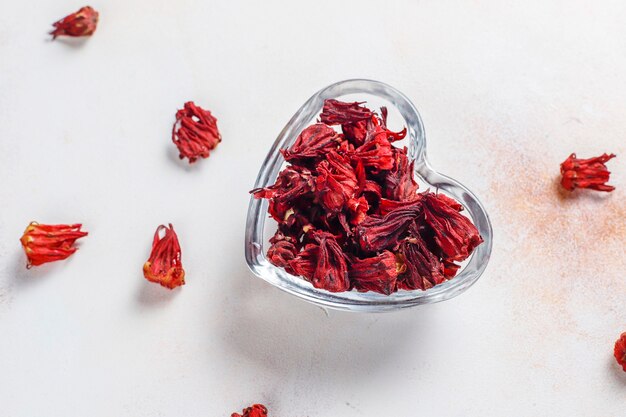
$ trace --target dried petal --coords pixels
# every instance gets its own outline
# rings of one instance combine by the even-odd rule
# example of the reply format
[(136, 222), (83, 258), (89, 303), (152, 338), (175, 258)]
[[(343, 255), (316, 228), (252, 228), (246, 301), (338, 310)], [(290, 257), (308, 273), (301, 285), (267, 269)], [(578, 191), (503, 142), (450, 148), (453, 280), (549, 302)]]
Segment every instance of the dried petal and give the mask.
[(414, 206), (408, 207), (402, 207), (390, 212), (383, 217), (373, 216), (369, 216), (356, 227), (356, 232), (359, 242), (359, 246), (363, 251), (372, 253), (379, 252), (386, 249), (392, 250), (398, 246), (402, 234), (406, 231), (409, 225), (418, 217), (420, 204), (415, 204)]
[(292, 270), (294, 275), (298, 275), (304, 277), (306, 280), (311, 282), (315, 273), (319, 249), (318, 245), (311, 243), (304, 246), (302, 251), (298, 253), (294, 259), (288, 261), (288, 267)]
[(199, 158), (208, 158), (211, 152), (221, 141), (221, 135), (217, 126), (217, 119), (212, 115), (210, 111), (203, 109), (191, 101), (184, 103), (184, 108), (177, 111), (176, 116), (176, 120), (172, 129), (172, 140), (180, 152), (179, 159), (187, 158), (190, 164), (195, 162)]
[(254, 404), (254, 405), (243, 410), (242, 414), (234, 413), (231, 414), (231, 417), (267, 417), (267, 413), (268, 413), (267, 409), (264, 405), (258, 404)]
[(297, 242), (292, 236), (285, 236), (282, 232), (278, 231), (270, 241), (271, 245), (267, 253), (267, 257), (270, 262), (276, 266), (285, 268), (288, 273), (294, 273), (289, 266), (289, 261), (294, 259), (298, 252)]
[(381, 215), (385, 215), (395, 210), (402, 208), (413, 208), (417, 210), (421, 210), (421, 195), (416, 193), (416, 198), (412, 200), (405, 201), (401, 201), (391, 200), (385, 198), (381, 198), (379, 204), (379, 212)]
[(460, 265), (457, 264), (452, 261), (446, 260), (445, 259), (442, 261), (443, 267), (443, 272), (446, 279), (449, 279), (455, 276), (460, 268)]
[(69, 36), (73, 37), (90, 36), (94, 33), (97, 27), (99, 16), (98, 12), (88, 5), (80, 9), (76, 12), (71, 14), (56, 22), (53, 25), (55, 29), (49, 33), (55, 40), (57, 36)]
[(367, 137), (368, 129), (368, 120), (361, 120), (355, 123), (345, 124), (342, 125), (342, 131), (347, 140), (357, 146), (363, 145)]
[(372, 169), (373, 172), (392, 169), (394, 165), (394, 157), (391, 144), (384, 136), (379, 136), (368, 141), (363, 145), (356, 149), (351, 155), (353, 160), (362, 163), (364, 167), (368, 167)]
[(398, 132), (393, 132), (387, 129), (387, 119), (388, 113), (387, 108), (383, 106), (381, 109), (382, 120), (380, 121), (380, 125), (383, 129), (387, 135), (387, 139), (391, 142), (404, 139), (406, 137), (407, 131), (406, 126), (402, 131)]
[(406, 147), (402, 150), (396, 148), (393, 152), (395, 156), (394, 166), (391, 170), (387, 172), (384, 178), (384, 197), (398, 201), (405, 201), (417, 199), (417, 192), (418, 186), (413, 177), (413, 169), (414, 163), (408, 159), (406, 152)]
[(377, 292), (388, 295), (395, 291), (396, 287), (396, 281), (398, 274), (395, 255), (389, 251), (383, 251), (382, 253), (373, 257), (364, 259), (351, 258), (349, 268), (349, 276), (354, 286), (357, 290), (362, 292), (371, 291)]
[(562, 174), (561, 184), (566, 190), (572, 191), (576, 188), (586, 188), (601, 191), (610, 192), (614, 190), (615, 186), (605, 185), (609, 181), (610, 173), (605, 165), (608, 161), (616, 156), (615, 154), (604, 154), (598, 157), (586, 159), (577, 159), (574, 152), (561, 164), (561, 176)]
[(418, 289), (425, 290), (443, 282), (445, 280), (444, 273), (444, 268), (438, 257), (429, 250), (426, 243), (413, 225), (410, 236), (403, 241), (400, 247), (400, 251), (406, 267), (405, 273), (400, 276), (398, 280), (398, 288), (408, 290), (413, 290)]
[(621, 334), (620, 338), (616, 341), (614, 349), (614, 356), (620, 366), (622, 366), (622, 368), (626, 373), (626, 332)]
[(318, 176), (316, 180), (317, 200), (329, 211), (334, 213), (339, 212), (356, 193), (358, 183), (355, 171), (351, 166), (349, 159), (332, 151), (327, 154), (327, 159), (320, 162), (317, 166), (317, 170)]
[(327, 98), (324, 102), (322, 113), (320, 115), (321, 122), (328, 125), (341, 125), (358, 122), (362, 120), (366, 120), (371, 118), (373, 114), (372, 111), (361, 105), (364, 102), (357, 102), (349, 103)]
[(20, 240), (28, 260), (27, 268), (40, 265), (46, 263), (66, 259), (78, 249), (74, 245), (76, 240), (88, 235), (88, 233), (81, 231), (82, 224), (62, 225), (52, 225), (40, 224), (36, 222), (31, 222), (25, 230)]
[(300, 254), (293, 260), (288, 263), (296, 273), (303, 276), (312, 283), (314, 287), (324, 289), (328, 291), (335, 292), (347, 291), (349, 288), (349, 283), (347, 266), (343, 251), (332, 234), (320, 231), (316, 231), (311, 234), (316, 243), (308, 244)]
[(159, 284), (167, 288), (171, 289), (185, 284), (185, 274), (181, 260), (181, 250), (177, 235), (170, 223), (169, 228), (164, 225), (160, 225), (155, 231), (150, 257), (143, 267), (144, 277), (148, 280)]
[(274, 185), (265, 188), (252, 190), (251, 193), (257, 198), (273, 199), (280, 202), (292, 202), (297, 199), (310, 194), (315, 188), (315, 179), (309, 169), (297, 166), (290, 166), (281, 171)]
[(464, 207), (457, 201), (452, 198), (449, 197), (442, 193), (439, 193), (435, 196), (450, 207), (459, 212), (463, 211)]
[(483, 240), (475, 226), (471, 221), (434, 194), (429, 192), (421, 194), (424, 208), (424, 219), (434, 232), (434, 238), (435, 242), (441, 250), (445, 258), (451, 261), (462, 261), (467, 258), (471, 254), (475, 247), (482, 243)]
[(350, 224), (355, 225), (359, 224), (366, 218), (369, 207), (368, 200), (363, 196), (357, 199), (353, 198), (349, 200), (347, 206), (350, 213)]
[(276, 221), (281, 222), (286, 220), (288, 210), (294, 206), (300, 200), (312, 196), (315, 189), (315, 179), (309, 169), (298, 166), (290, 166), (281, 171), (274, 185), (260, 189), (255, 189), (251, 191), (255, 198), (261, 198), (270, 199), (270, 206), (269, 211), (271, 215)]
[(323, 124), (319, 123), (308, 127), (303, 130), (289, 150), (280, 150), (287, 161), (291, 161), (295, 159), (314, 158), (321, 156), (333, 149), (337, 149), (340, 144), (343, 140), (339, 134), (333, 129)]

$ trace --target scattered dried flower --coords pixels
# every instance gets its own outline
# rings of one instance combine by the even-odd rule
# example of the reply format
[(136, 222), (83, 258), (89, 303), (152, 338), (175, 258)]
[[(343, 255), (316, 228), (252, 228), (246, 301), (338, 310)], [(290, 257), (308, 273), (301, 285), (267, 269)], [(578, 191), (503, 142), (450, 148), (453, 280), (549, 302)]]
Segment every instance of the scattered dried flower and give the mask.
[(616, 341), (614, 349), (614, 355), (617, 362), (622, 368), (626, 373), (626, 332), (621, 334), (620, 338)]
[(71, 14), (56, 22), (53, 25), (55, 29), (49, 33), (55, 40), (57, 36), (69, 36), (73, 37), (90, 36), (94, 33), (97, 27), (99, 16), (98, 12), (88, 5), (80, 9), (76, 12)]
[(610, 192), (616, 188), (606, 184), (610, 176), (610, 172), (605, 165), (608, 161), (616, 156), (615, 154), (604, 154), (598, 157), (586, 159), (577, 159), (576, 154), (572, 153), (561, 165), (561, 176), (562, 174), (561, 184), (566, 190), (571, 191), (577, 188), (586, 188), (601, 191)]
[(243, 410), (242, 414), (234, 413), (231, 414), (231, 417), (267, 417), (267, 412), (268, 414), (267, 408), (263, 405), (259, 404), (255, 404)]
[(88, 235), (88, 233), (81, 231), (82, 224), (62, 225), (52, 225), (40, 224), (36, 222), (31, 222), (26, 229), (20, 240), (28, 260), (27, 268), (40, 265), (46, 263), (66, 259), (78, 249), (74, 245), (76, 240)]
[(195, 162), (199, 158), (208, 158), (211, 152), (221, 141), (221, 135), (217, 126), (217, 119), (212, 115), (210, 111), (203, 109), (191, 101), (184, 103), (184, 108), (177, 111), (176, 116), (176, 120), (172, 129), (172, 140), (179, 150), (179, 159), (187, 158), (190, 164)]
[(171, 289), (185, 284), (185, 274), (181, 260), (181, 250), (177, 235), (170, 223), (169, 226), (161, 225), (157, 228), (154, 237), (150, 257), (143, 267), (144, 277), (148, 280), (159, 284), (167, 288)]

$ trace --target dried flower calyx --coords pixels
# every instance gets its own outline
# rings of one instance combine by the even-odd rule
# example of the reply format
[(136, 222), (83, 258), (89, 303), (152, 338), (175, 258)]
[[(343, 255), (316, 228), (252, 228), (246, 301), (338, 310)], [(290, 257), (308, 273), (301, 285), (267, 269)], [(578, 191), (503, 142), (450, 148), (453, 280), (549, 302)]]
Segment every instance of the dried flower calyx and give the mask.
[(98, 12), (88, 5), (80, 9), (76, 12), (71, 14), (56, 22), (53, 25), (55, 29), (49, 33), (51, 34), (54, 40), (57, 36), (69, 36), (73, 37), (90, 36), (94, 33), (97, 27), (99, 16)]
[(176, 120), (172, 129), (172, 140), (179, 150), (179, 159), (188, 158), (189, 163), (193, 163), (199, 158), (208, 158), (211, 152), (221, 141), (221, 135), (217, 126), (217, 119), (212, 115), (210, 111), (203, 109), (191, 101), (184, 103), (184, 108), (177, 111), (176, 116)]
[(150, 257), (143, 267), (144, 277), (148, 280), (159, 284), (167, 288), (171, 289), (185, 284), (185, 274), (181, 260), (181, 250), (177, 235), (170, 223), (169, 226), (161, 225), (157, 228), (154, 237)]
[(268, 414), (267, 408), (263, 405), (259, 404), (255, 404), (250, 407), (248, 407), (242, 411), (242, 414), (236, 413), (232, 413), (230, 417), (267, 417), (267, 412)]
[(622, 368), (626, 373), (626, 332), (621, 334), (620, 338), (616, 341), (614, 349), (614, 356), (617, 362)]
[(578, 159), (573, 152), (561, 165), (561, 184), (566, 190), (571, 191), (577, 188), (586, 188), (600, 191), (611, 192), (616, 188), (605, 183), (609, 181), (610, 174), (605, 163), (617, 155), (604, 153), (602, 156), (585, 159)]
[(455, 276), (460, 265), (483, 240), (469, 218), (460, 213), (464, 206), (448, 196), (427, 191), (419, 193), (413, 172), (414, 168), (405, 148), (396, 147), (391, 143), (404, 137), (407, 131), (393, 132), (387, 128), (387, 110), (382, 108), (379, 115), (358, 102), (346, 103), (335, 100), (326, 100), (319, 122), (305, 128), (290, 148), (281, 151), (288, 163), (273, 185), (251, 191), (255, 197), (269, 199), (269, 213), (278, 223), (278, 230), (270, 242), (267, 257), (272, 264), (285, 269), (288, 273), (301, 276), (317, 288), (333, 292), (353, 290), (390, 294), (398, 290), (426, 290)]
[(88, 233), (80, 230), (82, 226), (81, 224), (64, 225), (52, 225), (40, 224), (36, 222), (31, 222), (26, 229), (20, 240), (28, 260), (27, 268), (40, 265), (46, 263), (65, 259), (72, 255), (77, 249), (74, 245), (77, 239), (87, 236)]

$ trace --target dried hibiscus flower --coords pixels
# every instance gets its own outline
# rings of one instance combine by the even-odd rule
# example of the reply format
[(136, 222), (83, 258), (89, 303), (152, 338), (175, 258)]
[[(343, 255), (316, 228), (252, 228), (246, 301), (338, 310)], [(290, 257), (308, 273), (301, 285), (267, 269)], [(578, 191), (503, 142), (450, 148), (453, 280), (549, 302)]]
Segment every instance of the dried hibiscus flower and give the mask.
[(404, 272), (399, 279), (398, 286), (400, 289), (413, 290), (418, 289), (425, 290), (441, 283), (445, 280), (444, 269), (443, 265), (439, 257), (437, 256), (428, 248), (426, 243), (419, 233), (414, 229), (412, 234), (402, 242), (400, 249), (404, 266)]
[(55, 40), (57, 36), (69, 36), (73, 37), (90, 36), (94, 33), (97, 27), (99, 16), (98, 12), (88, 5), (80, 9), (76, 12), (71, 14), (56, 22), (53, 25), (55, 29), (49, 33)]
[(278, 232), (271, 238), (267, 256), (269, 262), (291, 274), (301, 276), (316, 288), (337, 292), (352, 290), (377, 292), (388, 295), (398, 290), (425, 290), (454, 277), (461, 264), (483, 240), (469, 218), (462, 215), (463, 205), (448, 196), (429, 192), (418, 193), (418, 185), (414, 178), (414, 167), (405, 148), (398, 148), (392, 143), (405, 137), (407, 129), (394, 133), (387, 128), (387, 109), (382, 107), (379, 115), (358, 102), (346, 103), (335, 100), (326, 100), (319, 122), (304, 129), (290, 148), (280, 150), (288, 163), (273, 185), (251, 191), (255, 198), (268, 199), (269, 214), (278, 222)]
[(626, 373), (626, 332), (621, 334), (620, 338), (616, 341), (614, 349), (614, 355), (617, 362), (622, 368)]
[(144, 277), (149, 281), (157, 283), (167, 288), (171, 289), (185, 284), (185, 274), (181, 260), (181, 250), (177, 235), (170, 223), (169, 226), (161, 225), (157, 228), (154, 236), (152, 248), (150, 256), (143, 267)]
[(318, 198), (321, 204), (330, 212), (339, 212), (345, 207), (349, 200), (355, 196), (357, 189), (358, 183), (355, 171), (351, 166), (348, 158), (339, 154), (334, 151), (328, 153), (327, 158), (319, 163), (316, 170), (318, 175), (316, 181), (316, 188), (318, 190)]
[(610, 177), (610, 173), (605, 164), (617, 155), (604, 153), (602, 156), (586, 159), (578, 159), (573, 152), (561, 165), (561, 184), (566, 190), (571, 191), (577, 188), (586, 188), (601, 191), (610, 192), (616, 188), (606, 184)]
[(450, 206), (447, 200), (442, 200), (432, 193), (424, 193), (422, 199), (424, 210), (424, 215), (425, 221), (430, 227), (434, 233), (434, 240), (443, 253), (445, 258), (452, 261), (462, 261), (469, 257), (476, 246), (484, 242), (477, 229), (468, 218), (459, 213), (456, 209)]
[(263, 405), (259, 404), (255, 404), (243, 410), (242, 414), (236, 413), (232, 413), (230, 417), (267, 417), (267, 412), (268, 414), (267, 408)]
[(78, 250), (74, 245), (76, 240), (89, 234), (80, 230), (82, 226), (81, 224), (63, 225), (52, 225), (40, 224), (36, 222), (31, 222), (26, 229), (20, 240), (28, 260), (27, 268), (34, 266), (38, 266), (46, 263), (66, 259)]
[(295, 159), (312, 158), (316, 158), (322, 156), (331, 150), (337, 149), (342, 140), (336, 131), (323, 124), (319, 123), (308, 127), (302, 131), (290, 149), (281, 151), (287, 161), (291, 161)]
[(347, 291), (350, 285), (346, 260), (342, 249), (332, 234), (325, 232), (315, 231), (311, 233), (315, 243), (308, 244), (293, 260), (289, 261), (289, 265), (298, 275), (302, 275), (317, 288), (322, 288), (332, 292), (338, 292)]
[(179, 150), (179, 159), (188, 158), (189, 163), (193, 163), (199, 158), (208, 158), (211, 152), (221, 141), (221, 135), (217, 126), (217, 119), (212, 115), (210, 111), (203, 109), (191, 101), (184, 103), (184, 108), (177, 111), (176, 116), (176, 120), (172, 129), (172, 140)]
[(417, 194), (418, 186), (413, 176), (413, 169), (414, 165), (412, 161), (409, 161), (406, 148), (401, 149), (394, 148), (395, 159), (393, 168), (385, 174), (383, 183), (384, 187), (384, 197), (392, 200), (401, 201), (405, 201), (415, 199)]
[(396, 282), (398, 275), (398, 266), (396, 261), (396, 257), (391, 251), (384, 251), (373, 257), (364, 259), (352, 258), (349, 267), (349, 277), (355, 288), (359, 291), (373, 291), (388, 295), (396, 290)]
[(324, 103), (322, 111), (320, 115), (320, 121), (327, 125), (344, 125), (370, 119), (373, 115), (372, 111), (361, 105), (364, 102), (359, 102), (347, 103), (332, 99), (327, 99)]

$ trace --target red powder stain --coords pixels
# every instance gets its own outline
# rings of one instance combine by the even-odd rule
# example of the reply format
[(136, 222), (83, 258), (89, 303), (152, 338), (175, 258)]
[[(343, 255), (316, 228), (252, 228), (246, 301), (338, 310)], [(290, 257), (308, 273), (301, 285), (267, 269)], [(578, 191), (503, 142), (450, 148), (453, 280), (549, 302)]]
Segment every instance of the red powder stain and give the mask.
[[(625, 190), (619, 187), (611, 194), (582, 190), (571, 193), (562, 189), (559, 184), (559, 165), (562, 155), (552, 155), (545, 147), (546, 138), (515, 137), (516, 133), (509, 130), (504, 134), (486, 124), (476, 123), (471, 131), (471, 139), (478, 149), (476, 159), (485, 162), (480, 168), (489, 185), (480, 197), (487, 207), (493, 222), (495, 234), (493, 260), (490, 271), (497, 285), (505, 285), (514, 291), (511, 300), (514, 319), (548, 336), (572, 332), (584, 337), (589, 335), (574, 320), (583, 307), (585, 314), (604, 314), (622, 305), (626, 289), (626, 281), (622, 275), (626, 267), (624, 252), (626, 240), (626, 225)], [(585, 300), (585, 306), (579, 306), (579, 300)]]

